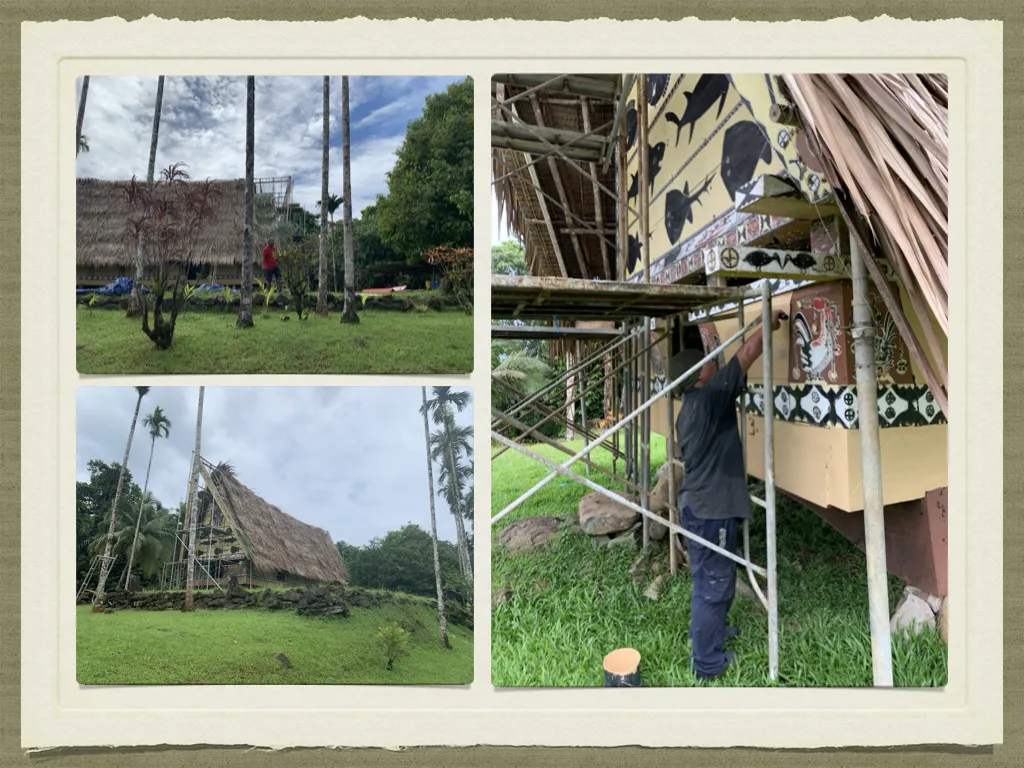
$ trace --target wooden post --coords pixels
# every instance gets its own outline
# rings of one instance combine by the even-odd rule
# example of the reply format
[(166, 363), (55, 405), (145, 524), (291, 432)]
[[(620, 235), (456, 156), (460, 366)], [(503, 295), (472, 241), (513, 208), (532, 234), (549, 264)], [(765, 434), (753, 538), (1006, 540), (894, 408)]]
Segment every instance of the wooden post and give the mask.
[(641, 687), (640, 664), (641, 658), (639, 652), (631, 648), (622, 648), (613, 651), (606, 655), (603, 660), (604, 678), (604, 687)]

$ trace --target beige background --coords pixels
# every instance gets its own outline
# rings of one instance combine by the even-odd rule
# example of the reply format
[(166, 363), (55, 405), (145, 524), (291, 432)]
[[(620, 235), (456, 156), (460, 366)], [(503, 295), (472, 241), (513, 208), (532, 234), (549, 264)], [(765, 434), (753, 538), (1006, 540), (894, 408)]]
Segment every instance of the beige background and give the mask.
[[(951, 461), (950, 493), (958, 494), (961, 502), (966, 498), (967, 485), (955, 474), (956, 467), (967, 469), (971, 495), (971, 535), (967, 537), (971, 569), (964, 570), (963, 553), (951, 548), (951, 571), (960, 577), (951, 589), (964, 588), (964, 576), (977, 580), (982, 589), (972, 590), (972, 601), (968, 607), (973, 622), (969, 642), (979, 645), (972, 661), (988, 662), (989, 680), (963, 687), (963, 675), (974, 673), (973, 667), (963, 667), (964, 631), (955, 636), (951, 646), (951, 687), (939, 695), (937, 692), (875, 692), (875, 691), (820, 693), (814, 691), (756, 691), (739, 693), (730, 691), (632, 691), (637, 694), (667, 694), (639, 699), (633, 697), (627, 705), (619, 696), (610, 703), (630, 706), (630, 714), (599, 712), (609, 708), (609, 698), (598, 695), (603, 692), (491, 692), (486, 677), (488, 644), (480, 642), (477, 650), (477, 679), (472, 691), (416, 690), (417, 698), (408, 690), (371, 689), (373, 696), (385, 696), (377, 702), (390, 710), (376, 720), (357, 723), (350, 716), (336, 716), (324, 719), (310, 713), (266, 713), (262, 718), (236, 715), (214, 719), (212, 712), (192, 726), (178, 713), (173, 719), (144, 714), (124, 714), (124, 709), (134, 706), (137, 696), (161, 705), (188, 705), (198, 699), (185, 697), (189, 689), (99, 691), (101, 697), (75, 697), (80, 694), (73, 682), (73, 613), (60, 611), (58, 604), (70, 601), (56, 599), (56, 573), (33, 571), (32, 603), (34, 606), (54, 605), (52, 612), (43, 610), (24, 616), (23, 659), (27, 678), (23, 681), (23, 724), (42, 726), (50, 732), (35, 731), (35, 735), (50, 736), (59, 731), (70, 736), (70, 743), (86, 744), (79, 736), (92, 736), (98, 744), (118, 743), (107, 735), (128, 737), (129, 743), (165, 743), (177, 738), (181, 743), (213, 742), (254, 743), (256, 734), (261, 734), (272, 744), (302, 743), (300, 734), (307, 732), (315, 738), (304, 743), (323, 744), (324, 734), (340, 734), (332, 743), (346, 743), (346, 737), (358, 732), (368, 737), (377, 736), (366, 729), (374, 725), (383, 728), (382, 736), (394, 738), (418, 733), (439, 739), (441, 743), (543, 743), (545, 734), (569, 739), (561, 743), (603, 743), (594, 737), (614, 735), (621, 743), (641, 743), (646, 735), (653, 738), (646, 743), (694, 743), (692, 737), (698, 732), (697, 717), (706, 717), (705, 709), (717, 705), (726, 709), (725, 715), (707, 719), (717, 726), (717, 734), (704, 727), (705, 735), (725, 737), (721, 743), (736, 743), (738, 735), (776, 737), (775, 745), (814, 744), (793, 739), (821, 734), (828, 740), (825, 743), (837, 743), (844, 735), (848, 743), (870, 743), (871, 736), (894, 736), (896, 739), (915, 739), (912, 728), (930, 726), (935, 729), (930, 740), (965, 739), (976, 743), (987, 740), (934, 714), (924, 719), (913, 717), (913, 708), (926, 706), (948, 707), (950, 703), (972, 705), (976, 694), (999, 693), (999, 591), (992, 588), (998, 583), (998, 558), (992, 558), (992, 540), (999, 541), (999, 478), (980, 474), (997, 470), (990, 458), (998, 451), (1000, 415), (991, 409), (1002, 400), (997, 377), (1002, 372), (991, 361), (999, 361), (1000, 306), (991, 300), (994, 284), (992, 281), (983, 289), (979, 280), (969, 287), (969, 296), (954, 292), (967, 282), (956, 277), (957, 269), (964, 276), (965, 261), (955, 261), (956, 254), (964, 255), (965, 229), (958, 229), (952, 243), (954, 255), (951, 302), (955, 305), (954, 313), (968, 318), (975, 343), (966, 349), (966, 328), (952, 338), (951, 354), (968, 358), (972, 368), (988, 375), (988, 396), (971, 400), (970, 405), (962, 398), (953, 402), (956, 422), (962, 426), (953, 443), (962, 445), (970, 439), (966, 461)], [(26, 347), (22, 361), (33, 380), (26, 379), (25, 395), (35, 397), (30, 405), (32, 429), (23, 436), (24, 465), (34, 467), (30, 481), (38, 484), (22, 509), (32, 526), (24, 526), (21, 545), (32, 545), (34, 539), (51, 549), (58, 540), (56, 509), (59, 506), (67, 508), (70, 482), (58, 487), (58, 463), (69, 471), (68, 458), (56, 450), (58, 429), (65, 445), (74, 445), (66, 437), (73, 429), (73, 387), (76, 379), (73, 368), (73, 320), (69, 339), (65, 325), (58, 326), (71, 311), (56, 300), (33, 304), (33, 311), (22, 330), (41, 341), (52, 342)], [(992, 222), (983, 224), (980, 219), (970, 218), (971, 259), (984, 261), (984, 274), (998, 280), (998, 262), (993, 269), (991, 258), (999, 259), (1000, 191), (992, 179), (1000, 179), (999, 158), (994, 151), (988, 159), (973, 147), (994, 149), (1002, 144), (997, 110), (987, 122), (981, 101), (999, 97), (999, 66), (1001, 52), (998, 38), (985, 45), (991, 71), (980, 86), (968, 89), (971, 141), (970, 167), (962, 163), (958, 179), (956, 163), (951, 166), (954, 183), (966, 181), (972, 201)], [(26, 261), (25, 279), (36, 285), (36, 276), (29, 273), (37, 269), (43, 279), (56, 271), (56, 253), (64, 262), (63, 284), (70, 281), (69, 271), (74, 258), (72, 210), (61, 209), (60, 244), (46, 223), (53, 209), (45, 208), (56, 191), (57, 165), (45, 149), (56, 145), (55, 120), (41, 130), (33, 129), (32, 135), (39, 140), (44, 150), (27, 156), (35, 161), (32, 166), (23, 161), (23, 182), (38, 185), (25, 196), (24, 214), (32, 232), (32, 261)], [(864, 52), (870, 44), (893, 56), (894, 40), (877, 29), (861, 28), (855, 32), (841, 29), (835, 23), (823, 29), (841, 34), (841, 46), (822, 38), (823, 31), (784, 30), (784, 38), (801, 42), (797, 48), (803, 56), (857, 48)], [(41, 76), (39, 81), (26, 81), (26, 93), (33, 93), (32, 106), (38, 110), (29, 116), (45, 120), (51, 110), (55, 116), (59, 103), (61, 120), (73, 130), (73, 84), (70, 98), (58, 102), (53, 71), (46, 73), (47, 56), (33, 55), (30, 66)], [(679, 40), (703, 41), (711, 49), (715, 40), (727, 39), (733, 50), (752, 51), (732, 25), (716, 32), (693, 34), (691, 30), (674, 30), (666, 25), (655, 25), (654, 33), (662, 37), (657, 41), (644, 40), (644, 48), (652, 57), (677, 52)], [(314, 694), (324, 696), (323, 704), (349, 707), (352, 700), (375, 703), (353, 689), (300, 689), (289, 699), (290, 689), (264, 689), (245, 693), (256, 706), (265, 691), (267, 703), (273, 702), (279, 707), (294, 701), (308, 706)], [(466, 33), (446, 49), (485, 55), (501, 54), (500, 44), (513, 56), (523, 50), (523, 37), (503, 27), (501, 38), (489, 39), (482, 29)], [(901, 54), (905, 43), (917, 46), (916, 55), (928, 55), (948, 51), (937, 45), (939, 39), (953, 37), (952, 44), (968, 48), (972, 42), (962, 30), (938, 30), (899, 35)], [(898, 709), (896, 715), (872, 723), (853, 713), (820, 717), (820, 724), (814, 722), (815, 715), (828, 715), (828, 708), (821, 703), (826, 696), (829, 703), (847, 696), (846, 707), (868, 707), (882, 703), (889, 709)], [(434, 726), (438, 724), (411, 715), (407, 718), (393, 710), (398, 701), (408, 708), (420, 704), (439, 716), (447, 706), (473, 710), (464, 717), (449, 717), (455, 727), (446, 732)], [(478, 126), (477, 210), (490, 211), (486, 164), (486, 125)], [(337, 39), (345, 40), (348, 55), (359, 55), (361, 45), (380, 49), (381, 41), (367, 35), (324, 30), (329, 53), (337, 51)], [(458, 70), (478, 76), (478, 111), (486, 112), (486, 74), (509, 66), (489, 65), (485, 61), (471, 61)], [(483, 614), (490, 602), (486, 599), (486, 537), (481, 537), (478, 613)], [(781, 727), (785, 715), (780, 705), (807, 707), (793, 732)], [(567, 71), (594, 68), (593, 62), (560, 62), (556, 67), (531, 60), (529, 67)], [(230, 70), (222, 66), (217, 71), (268, 74), (283, 71), (279, 62), (269, 69), (250, 62)], [(387, 29), (387, 42), (408, 52), (427, 36), (415, 31), (407, 46), (397, 39), (397, 29)], [(538, 707), (560, 707), (564, 716), (550, 715), (526, 720), (526, 712), (509, 712)], [(63, 141), (60, 147), (67, 148), (60, 161), (66, 169), (67, 188), (72, 180), (74, 157), (70, 150), (70, 141)], [(548, 39), (548, 50), (568, 50), (564, 28)], [(973, 725), (998, 725), (998, 713), (976, 711)], [(805, 60), (799, 64), (776, 59), (770, 68), (824, 69)], [(108, 53), (116, 41), (120, 54), (126, 41), (126, 28), (121, 27), (113, 38), (101, 44)], [(738, 711), (736, 695), (742, 696), (742, 708), (753, 711), (762, 706), (772, 706), (773, 717)], [(5, 428), (10, 427), (11, 395), (17, 388), (4, 388)], [(478, 252), (485, 254), (490, 250), (486, 225), (478, 231)], [(63, 648), (59, 652), (53, 628), (60, 624), (60, 637), (65, 646), (71, 640), (70, 668)], [(177, 53), (188, 56), (188, 47), (172, 35), (160, 37), (163, 45), (172, 40)], [(122, 709), (122, 712), (100, 719), (95, 716), (95, 708), (114, 705)], [(149, 44), (133, 29), (130, 42), (155, 53), (159, 48)], [(486, 335), (477, 335), (478, 360), (487, 363)], [(277, 51), (290, 42), (279, 28), (271, 31)], [(8, 430), (3, 444), (5, 481), (10, 478)], [(318, 49), (310, 44), (308, 32), (301, 33), (302, 47), (294, 49), (308, 55)], [(485, 499), (490, 488), (486, 465), (477, 475)], [(489, 324), (487, 302), (478, 308), (478, 324), (482, 330)], [(657, 60), (644, 60), (643, 69), (674, 71), (675, 67), (657, 64)], [(486, 424), (486, 402), (477, 397), (478, 425)], [(480, 393), (486, 383), (486, 372), (478, 369), (472, 380)], [(565, 722), (576, 710), (598, 708), (591, 716), (577, 715), (573, 724)], [(978, 381), (969, 381), (973, 394), (985, 388), (987, 381), (979, 374)], [(996, 632), (987, 636), (978, 622), (995, 620)], [(324, 74), (325, 62), (317, 62), (306, 70), (309, 74)], [(232, 39), (219, 38), (218, 53), (228, 53)], [(64, 709), (60, 713), (44, 709), (57, 698)], [(629, 62), (616, 62), (607, 68), (617, 71), (630, 69)], [(486, 637), (487, 622), (480, 616), (479, 640)], [(534, 35), (534, 52), (544, 51), (543, 42)], [(245, 30), (248, 51), (256, 31)], [(229, 383), (225, 377), (206, 379), (203, 383)], [(479, 287), (487, 286), (485, 271), (478, 274)], [(84, 72), (100, 74), (95, 61)], [(73, 83), (74, 72), (61, 74), (67, 83)], [(29, 740), (37, 745), (59, 743), (51, 740)], [(849, 68), (850, 64), (832, 63), (829, 69)], [(699, 714), (676, 713), (680, 709), (692, 708)], [(141, 65), (132, 66), (134, 74), (147, 71)], [(765, 65), (749, 62), (753, 70), (766, 69)], [(898, 69), (899, 66), (871, 66), (872, 69)], [(347, 72), (368, 71), (360, 67), (346, 67)], [(61, 348), (58, 355), (53, 344), (60, 337)], [(286, 734), (284, 742), (275, 740), (275, 734)], [(601, 34), (602, 47), (612, 38)], [(704, 68), (715, 68), (714, 62), (702, 62)], [(60, 376), (61, 392), (52, 386)], [(42, 206), (33, 212), (29, 203), (39, 203)], [(964, 135), (958, 138), (954, 133), (952, 142), (955, 147)], [(62, 720), (38, 723), (58, 715)], [(366, 743), (388, 743), (370, 737)], [(166, 73), (182, 73), (177, 65)], [(436, 46), (439, 37), (431, 31), (432, 41)], [(652, 711), (645, 716), (639, 709), (640, 706)], [(485, 522), (487, 509), (477, 517)], [(964, 697), (953, 702), (950, 693)], [(5, 716), (9, 700), (5, 688)], [(9, 345), (12, 334), (6, 333), (5, 343)], [(970, 61), (972, 74), (979, 65)], [(984, 359), (985, 348), (995, 347)], [(721, 55), (721, 51), (708, 51), (708, 55)], [(972, 723), (959, 718), (959, 726)], [(967, 191), (961, 186), (961, 203)], [(951, 200), (951, 210), (956, 210), (956, 200)], [(968, 382), (960, 380), (960, 392)], [(956, 674), (961, 674), (958, 692)], [(77, 713), (67, 707), (82, 707)], [(86, 714), (86, 708), (94, 708), (93, 714)], [(5, 744), (10, 743), (5, 726)], [(880, 695), (884, 698), (874, 702), (871, 699)], [(68, 627), (67, 614), (71, 614), (71, 624)], [(416, 72), (424, 68), (416, 62)], [(988, 290), (987, 303), (982, 290)], [(64, 677), (71, 681), (70, 691)], [(713, 699), (697, 695), (707, 693)], [(3, 296), (9, 297), (8, 285)]]

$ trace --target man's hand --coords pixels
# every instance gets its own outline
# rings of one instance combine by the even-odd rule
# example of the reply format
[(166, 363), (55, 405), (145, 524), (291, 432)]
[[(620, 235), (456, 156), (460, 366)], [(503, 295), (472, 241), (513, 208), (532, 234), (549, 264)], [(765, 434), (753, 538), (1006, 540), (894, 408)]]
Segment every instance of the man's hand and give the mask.
[(782, 320), (788, 319), (788, 314), (780, 310), (778, 310), (772, 313), (772, 327), (773, 331), (778, 330), (781, 326)]

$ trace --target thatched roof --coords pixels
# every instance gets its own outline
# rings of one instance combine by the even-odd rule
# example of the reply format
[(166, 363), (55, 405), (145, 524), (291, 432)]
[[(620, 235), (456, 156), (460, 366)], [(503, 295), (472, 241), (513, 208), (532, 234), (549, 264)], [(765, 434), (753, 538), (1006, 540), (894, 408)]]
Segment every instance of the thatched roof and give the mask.
[(348, 575), (335, 546), (326, 530), (301, 522), (266, 501), (244, 485), (232, 474), (203, 466), (202, 470), (204, 478), (222, 512), (232, 521), (235, 533), (242, 540), (254, 568), (261, 573), (287, 572), (304, 578), (330, 583), (347, 583)]
[[(948, 82), (945, 75), (915, 74), (803, 74), (782, 76), (782, 81), (806, 134), (810, 148), (821, 163), (848, 223), (867, 249), (865, 259), (876, 283), (877, 260), (884, 257), (892, 264), (923, 327), (922, 339), (913, 340), (927, 348), (930, 359), (926, 376), (944, 412), (948, 377), (939, 334), (948, 334)], [(926, 318), (935, 318), (936, 330)]]
[[(554, 169), (547, 158), (532, 164), (532, 174), (526, 165), (550, 151), (550, 147), (534, 139), (500, 107), (493, 103), (492, 121), (509, 124), (497, 134), (524, 136), (538, 148), (535, 154), (493, 146), (492, 151), (492, 177), (500, 214), (504, 214), (513, 233), (523, 242), (529, 274), (533, 276), (560, 276), (585, 279), (615, 279), (615, 235), (617, 211), (615, 199), (601, 190), (595, 197), (595, 184), (577, 168), (596, 176), (599, 183), (613, 192), (617, 191), (616, 170), (614, 162), (604, 171), (602, 162), (593, 163), (585, 159), (574, 159), (573, 164), (552, 154)], [(615, 102), (609, 98), (552, 89), (543, 89), (507, 105), (520, 122), (548, 129), (547, 135), (571, 139), (595, 130), (594, 135), (573, 144), (579, 158), (587, 157), (595, 143), (606, 145), (615, 111)], [(492, 92), (499, 103), (525, 92), (539, 76), (523, 76), (525, 82), (517, 83), (515, 74), (492, 84)], [(608, 84), (610, 90), (618, 87), (618, 76), (590, 75), (585, 79)], [(607, 242), (597, 235), (581, 231), (587, 227), (604, 230)], [(561, 207), (563, 195), (571, 216)]]
[[(126, 194), (122, 188), (127, 182), (92, 179), (78, 179), (76, 195), (76, 249), (78, 266), (131, 265), (135, 257), (135, 250), (126, 237), (129, 212)], [(201, 232), (194, 261), (224, 265), (240, 263), (243, 248), (244, 208), (244, 179), (214, 181), (213, 185), (218, 193), (214, 215)], [(254, 261), (258, 261), (260, 250), (254, 240)]]

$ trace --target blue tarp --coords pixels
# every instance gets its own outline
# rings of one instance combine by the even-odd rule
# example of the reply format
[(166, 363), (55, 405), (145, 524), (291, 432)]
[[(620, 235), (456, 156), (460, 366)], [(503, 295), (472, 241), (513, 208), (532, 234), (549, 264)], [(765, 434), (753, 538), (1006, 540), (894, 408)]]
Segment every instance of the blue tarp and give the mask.
[[(195, 286), (196, 292), (201, 292), (214, 291), (221, 292), (226, 286), (216, 283), (211, 283), (207, 284), (206, 283)], [(230, 290), (232, 294), (237, 293), (237, 289), (231, 288)]]
[[(132, 291), (133, 280), (128, 277), (121, 276), (104, 286), (96, 289), (88, 288), (84, 288), (76, 289), (76, 294), (96, 294), (108, 296), (118, 296), (128, 294)], [(149, 288), (143, 285), (141, 290), (145, 293), (151, 292)]]

